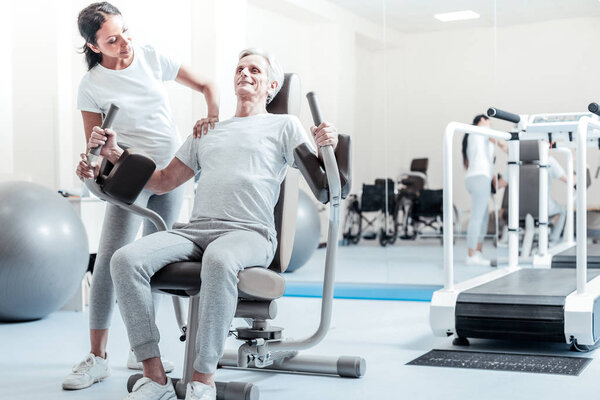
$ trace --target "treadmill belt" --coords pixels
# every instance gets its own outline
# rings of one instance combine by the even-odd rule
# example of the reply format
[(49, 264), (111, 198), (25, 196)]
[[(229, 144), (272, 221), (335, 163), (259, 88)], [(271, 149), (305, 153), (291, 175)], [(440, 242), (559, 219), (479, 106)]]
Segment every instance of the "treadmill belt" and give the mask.
[(406, 365), (428, 366), (493, 370), (517, 372), (522, 372), (578, 376), (591, 361), (591, 358), (562, 356), (489, 352), (452, 350), (443, 350), (435, 349), (408, 363)]
[[(576, 268), (576, 247), (574, 246), (560, 253), (556, 254), (552, 258), (551, 268)], [(587, 264), (588, 268), (600, 268), (600, 246), (596, 245), (588, 244), (587, 249)]]

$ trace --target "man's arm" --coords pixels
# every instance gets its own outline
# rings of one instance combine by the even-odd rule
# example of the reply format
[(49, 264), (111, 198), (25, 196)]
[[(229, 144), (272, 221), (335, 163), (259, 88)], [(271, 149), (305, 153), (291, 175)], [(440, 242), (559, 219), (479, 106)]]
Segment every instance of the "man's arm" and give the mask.
[(175, 156), (165, 169), (155, 171), (154, 173), (146, 185), (146, 188), (156, 194), (164, 194), (174, 189), (189, 180), (194, 176), (194, 171), (177, 158)]

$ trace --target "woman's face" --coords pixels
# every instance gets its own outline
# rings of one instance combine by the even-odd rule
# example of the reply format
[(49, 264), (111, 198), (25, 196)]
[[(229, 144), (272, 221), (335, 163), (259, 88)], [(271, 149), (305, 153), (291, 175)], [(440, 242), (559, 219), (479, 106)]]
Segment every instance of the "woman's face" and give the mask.
[(88, 44), (88, 45), (95, 53), (101, 53), (103, 57), (123, 59), (127, 59), (134, 55), (130, 44), (132, 40), (125, 25), (121, 15), (109, 15), (96, 34), (96, 45)]

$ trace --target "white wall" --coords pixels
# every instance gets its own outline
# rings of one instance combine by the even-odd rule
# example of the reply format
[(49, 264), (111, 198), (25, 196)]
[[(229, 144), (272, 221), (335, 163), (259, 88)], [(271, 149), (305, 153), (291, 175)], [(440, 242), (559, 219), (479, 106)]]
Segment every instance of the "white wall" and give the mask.
[[(5, 50), (3, 53), (3, 62), (0, 63), (0, 103), (0, 175), (13, 173), (13, 137), (12, 133), (13, 127), (13, 120), (12, 111), (13, 107), (12, 100), (12, 64), (13, 52), (12, 29), (12, 19), (8, 17), (0, 26), (0, 37), (4, 38), (5, 42)], [(11, 13), (11, 2), (4, 6), (7, 7), (3, 10), (10, 15)]]
[[(387, 120), (390, 125), (386, 131), (391, 143), (388, 148), (391, 171), (398, 171), (407, 167), (411, 158), (426, 156), (430, 158), (430, 181), (432, 187), (442, 187), (442, 134), (447, 123), (451, 121), (471, 122), (474, 115), (484, 112), (490, 105), (520, 113), (532, 113), (585, 111), (588, 103), (599, 98), (600, 77), (593, 70), (600, 62), (600, 54), (590, 50), (590, 38), (600, 35), (600, 20), (592, 18), (551, 21), (541, 23), (497, 28), (497, 53), (494, 44), (494, 30), (490, 28), (467, 29), (405, 36), (404, 48), (388, 51), (389, 72), (387, 81), (392, 92)], [(463, 179), (464, 173), (460, 157), (460, 136), (455, 139), (454, 161), (455, 187), (455, 201), (462, 210), (470, 207)], [(591, 206), (599, 206), (600, 183), (595, 182), (588, 197)], [(563, 199), (564, 185), (554, 184), (553, 195), (556, 199)], [(598, 152), (589, 152), (589, 161), (593, 173), (598, 163)], [(497, 169), (504, 169), (506, 157), (498, 153)], [(393, 69), (395, 65), (403, 65), (404, 71), (399, 77)], [(492, 122), (497, 128), (508, 128), (507, 124)]]

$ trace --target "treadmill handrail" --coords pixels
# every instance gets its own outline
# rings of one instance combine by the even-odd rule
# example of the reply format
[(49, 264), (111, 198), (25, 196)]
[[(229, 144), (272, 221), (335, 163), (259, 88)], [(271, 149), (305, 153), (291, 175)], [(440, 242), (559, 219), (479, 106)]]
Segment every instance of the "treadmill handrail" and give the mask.
[(452, 200), (453, 196), (452, 189), (452, 159), (453, 137), (456, 132), (468, 133), (470, 134), (481, 135), (498, 139), (507, 140), (511, 139), (511, 134), (507, 132), (467, 124), (458, 122), (450, 122), (445, 129), (443, 148), (443, 163), (444, 167), (443, 174), (443, 226), (444, 258), (444, 289), (451, 291), (454, 287), (453, 252), (453, 205)]
[(576, 201), (577, 205), (577, 221), (576, 225), (577, 233), (577, 253), (576, 264), (577, 294), (582, 295), (586, 293), (587, 279), (587, 179), (586, 171), (587, 165), (587, 145), (588, 130), (591, 128), (600, 129), (600, 122), (589, 117), (582, 117), (579, 121), (576, 134), (577, 152), (576, 178), (577, 184), (577, 197)]

